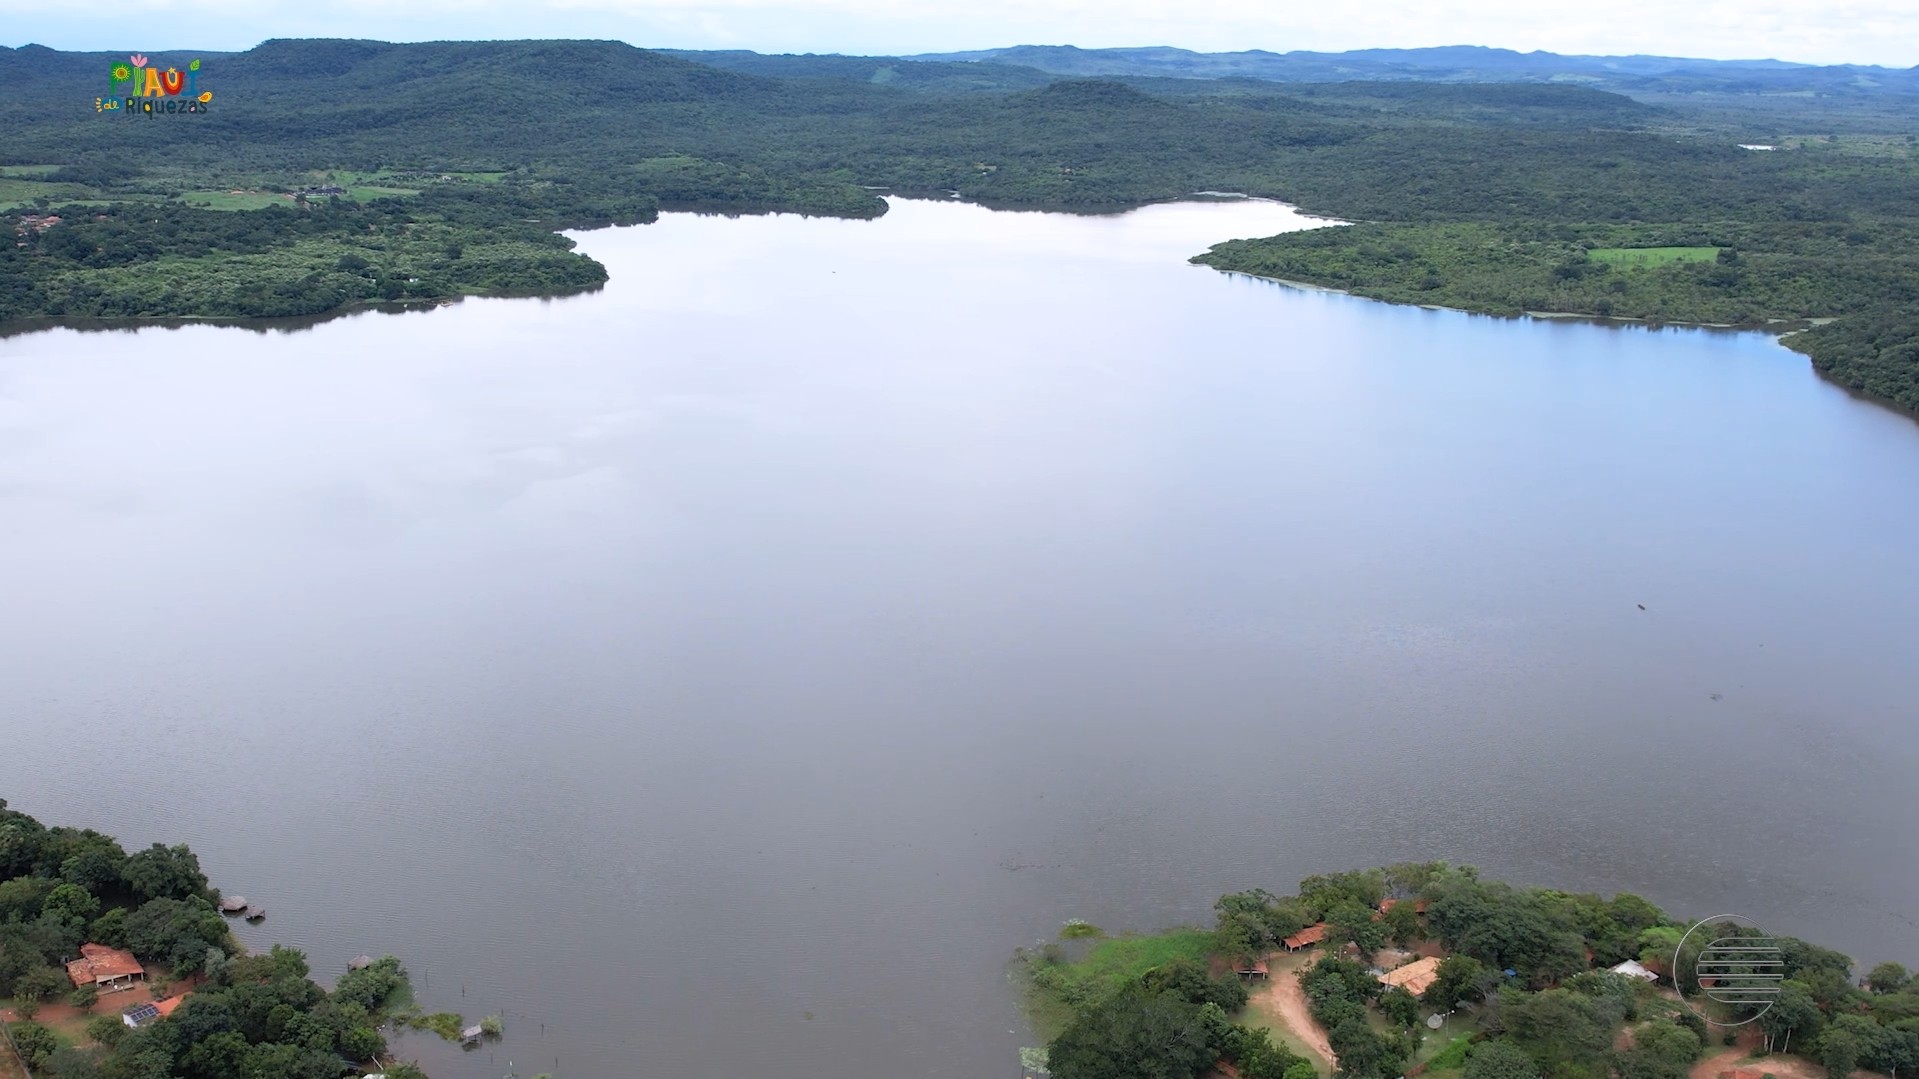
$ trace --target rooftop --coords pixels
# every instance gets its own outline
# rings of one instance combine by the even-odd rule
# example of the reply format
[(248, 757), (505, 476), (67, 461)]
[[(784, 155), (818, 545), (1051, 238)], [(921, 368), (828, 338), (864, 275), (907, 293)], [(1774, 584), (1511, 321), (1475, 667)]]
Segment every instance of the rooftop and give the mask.
[(1284, 939), (1283, 943), (1290, 949), (1297, 949), (1306, 945), (1318, 943), (1324, 939), (1328, 927), (1322, 922), (1306, 928)]
[(144, 976), (144, 969), (130, 952), (95, 943), (86, 943), (81, 946), (81, 957), (68, 963), (66, 969), (75, 987), (123, 978)]
[(1441, 960), (1436, 957), (1425, 957), (1379, 976), (1379, 980), (1385, 985), (1401, 987), (1416, 997), (1423, 994), (1437, 978)]

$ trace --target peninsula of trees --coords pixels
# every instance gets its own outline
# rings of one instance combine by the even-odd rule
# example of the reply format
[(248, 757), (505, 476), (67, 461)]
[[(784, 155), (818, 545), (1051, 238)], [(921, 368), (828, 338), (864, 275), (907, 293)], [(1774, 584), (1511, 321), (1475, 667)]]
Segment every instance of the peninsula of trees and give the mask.
[[(46, 826), (0, 801), (0, 1002), (10, 1001), (15, 1022), (0, 1024), (36, 1079), (340, 1079), (387, 1055), (387, 1042), (379, 1029), (392, 1002), (405, 994), (406, 976), (397, 959), (384, 957), (342, 975), (331, 993), (313, 982), (303, 954), (277, 945), (266, 955), (243, 955), (216, 905), (219, 899), (188, 847), (159, 845), (128, 854), (113, 838), (92, 830)], [(144, 985), (165, 984), (169, 1011), (130, 1026), (114, 991), (72, 975), (65, 963), (81, 955), (83, 944), (130, 954), (142, 965)], [(425, 1079), (417, 1067), (403, 1062), (379, 1067), (390, 1079)], [(0, 1038), (0, 1076), (8, 1073), (9, 1042)]]
[[(208, 113), (155, 119), (95, 112), (116, 55), (0, 48), (0, 74), (17, 102), (0, 155), (1, 323), (51, 319), (313, 315), (360, 303), (494, 293), (553, 293), (595, 287), (606, 272), (552, 231), (595, 224), (648, 222), (660, 208), (869, 216), (885, 212), (877, 190), (1076, 210), (1108, 210), (1215, 189), (1278, 198), (1356, 225), (1224, 244), (1201, 257), (1212, 266), (1348, 289), (1365, 296), (1507, 314), (1527, 310), (1653, 320), (1789, 326), (1837, 320), (1789, 339), (1834, 380), (1892, 402), (1919, 408), (1919, 81), (1900, 74), (1831, 69), (1622, 74), (1603, 81), (1633, 96), (1559, 82), (1434, 82), (1465, 64), (1479, 80), (1499, 77), (1501, 57), (1369, 58), (1377, 82), (1278, 81), (1241, 75), (1277, 70), (1261, 59), (1234, 77), (1155, 77), (1153, 63), (1189, 76), (1238, 70), (1179, 58), (1008, 54), (968, 61), (650, 52), (611, 42), (382, 43), (273, 40), (240, 54), (156, 54), (151, 64), (189, 66), (214, 96)], [(1321, 58), (1292, 57), (1285, 78), (1346, 78)], [(1521, 64), (1513, 79), (1545, 77)]]
[(1778, 937), (1777, 991), (1739, 1003), (1716, 1003), (1702, 988), (1695, 965), (1703, 947), (1716, 938), (1759, 936), (1759, 931), (1728, 922), (1697, 934), (1638, 895), (1604, 897), (1513, 886), (1484, 878), (1470, 868), (1424, 863), (1310, 877), (1290, 897), (1257, 890), (1222, 896), (1213, 928), (1113, 938), (1084, 923), (1069, 923), (1059, 942), (1019, 953), (1035, 1026), (1051, 1043), (1026, 1055), (1029, 1075), (1048, 1069), (1055, 1079), (1195, 1079), (1202, 1076), (1308, 1079), (1327, 1073), (1345, 1079), (1688, 1079), (1702, 1063), (1714, 1075), (1841, 1079), (1862, 1068), (1894, 1077), (1919, 1067), (1919, 983), (1898, 963), (1882, 962), (1858, 981), (1849, 957), (1804, 941)]

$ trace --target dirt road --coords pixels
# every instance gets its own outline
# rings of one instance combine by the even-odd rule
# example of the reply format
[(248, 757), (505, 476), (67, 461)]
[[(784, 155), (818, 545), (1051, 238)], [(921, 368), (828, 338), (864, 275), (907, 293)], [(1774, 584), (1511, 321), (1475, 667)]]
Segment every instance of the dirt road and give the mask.
[(1304, 992), (1294, 970), (1275, 970), (1269, 981), (1255, 986), (1249, 998), (1249, 1005), (1280, 1024), (1328, 1064), (1336, 1068), (1336, 1060), (1324, 1032), (1311, 1017)]

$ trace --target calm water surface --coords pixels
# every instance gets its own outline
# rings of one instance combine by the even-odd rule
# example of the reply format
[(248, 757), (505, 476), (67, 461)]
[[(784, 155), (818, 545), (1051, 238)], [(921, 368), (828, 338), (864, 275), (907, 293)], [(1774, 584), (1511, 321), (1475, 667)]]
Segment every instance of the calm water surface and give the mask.
[(269, 334), (219, 327), (31, 335), (0, 341), (0, 796), (45, 819), (195, 846), (217, 883), (271, 908), (247, 941), (303, 946), (324, 974), (361, 952), (402, 954), (428, 1007), (508, 1013), (508, 1039), (467, 1055), (415, 1040), (441, 1079), (558, 1069), (560, 1076), (1004, 1077), (1024, 1039), (1004, 962), (1071, 916), (1136, 929), (1204, 919), (1219, 892), (1404, 858), (1450, 858), (1528, 883), (1642, 892), (1681, 914), (1739, 913), (1872, 959), (1919, 960), (1919, 835), (1905, 809), (1919, 755), (1919, 425), (1817, 382), (1805, 361), (1764, 336), (1502, 320), (1374, 304), (1185, 266), (1208, 243), (1304, 224), (1276, 204), (1165, 205), (1107, 219), (1002, 212), (904, 201), (878, 222), (686, 216), (582, 237), (613, 274), (605, 292), (554, 302), (495, 300)]

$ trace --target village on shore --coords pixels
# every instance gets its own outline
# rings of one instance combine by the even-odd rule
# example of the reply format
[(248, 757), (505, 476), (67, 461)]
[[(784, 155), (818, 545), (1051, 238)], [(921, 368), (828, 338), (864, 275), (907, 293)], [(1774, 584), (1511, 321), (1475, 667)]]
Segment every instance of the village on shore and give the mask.
[(1794, 938), (1773, 937), (1737, 920), (1695, 925), (1675, 920), (1638, 895), (1577, 895), (1486, 880), (1469, 867), (1422, 863), (1307, 878), (1293, 897), (1256, 890), (1221, 897), (1214, 927), (1112, 937), (1083, 922), (1070, 923), (1059, 939), (1017, 953), (1032, 1025), (1049, 1043), (1021, 1052), (1022, 1072), (1031, 1079), (1402, 1079), (1844, 1079), (1860, 1071), (1892, 1077), (1919, 1065), (1919, 985), (1900, 963), (1881, 963), (1857, 978), (1850, 957)]

